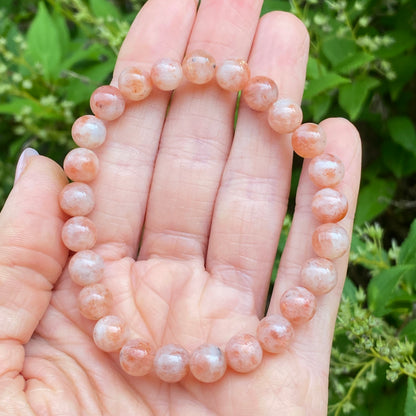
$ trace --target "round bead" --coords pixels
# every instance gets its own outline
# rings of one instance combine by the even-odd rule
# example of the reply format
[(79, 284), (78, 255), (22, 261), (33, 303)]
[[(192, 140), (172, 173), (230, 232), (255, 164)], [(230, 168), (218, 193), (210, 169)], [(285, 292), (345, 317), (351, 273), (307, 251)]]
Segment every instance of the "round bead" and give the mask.
[(95, 245), (96, 241), (96, 228), (94, 223), (89, 219), (85, 217), (81, 216), (77, 216), (71, 218), (67, 220), (62, 229), (62, 239), (65, 246), (69, 249), (76, 252), (78, 251), (91, 249)]
[(153, 362), (155, 355), (155, 350), (149, 342), (141, 339), (132, 339), (125, 344), (120, 351), (120, 364), (123, 370), (128, 374), (134, 376), (143, 376), (149, 374), (153, 366)]
[(162, 381), (170, 383), (178, 382), (188, 374), (189, 364), (189, 353), (184, 348), (179, 345), (173, 344), (167, 344), (158, 349), (155, 356), (153, 365), (156, 374)]
[(183, 73), (181, 65), (178, 61), (171, 59), (167, 58), (163, 58), (154, 64), (151, 70), (151, 79), (154, 85), (161, 90), (166, 91), (171, 91), (175, 89), (179, 86), (181, 82), (183, 77)]
[(85, 250), (77, 252), (73, 255), (68, 265), (69, 274), (72, 280), (77, 284), (81, 286), (85, 286), (97, 283), (102, 279), (104, 268), (104, 261), (101, 256), (90, 250)]
[(78, 306), (80, 311), (82, 315), (88, 319), (93, 320), (97, 320), (101, 318), (109, 313), (112, 305), (112, 296), (110, 291), (106, 287), (101, 284), (97, 283), (97, 284), (90, 285), (83, 288), (80, 292), (78, 298)]
[(262, 348), (269, 353), (279, 353), (287, 349), (294, 335), (294, 331), (290, 322), (282, 316), (278, 315), (270, 315), (263, 318), (260, 322), (257, 329), (257, 338)]
[(123, 96), (127, 99), (133, 101), (139, 101), (144, 99), (150, 95), (152, 88), (152, 84), (150, 74), (146, 71), (138, 67), (128, 67), (123, 70), (120, 75), (118, 81), (118, 87)]
[(95, 202), (94, 194), (91, 188), (87, 184), (80, 182), (73, 182), (66, 185), (62, 190), (59, 195), (59, 203), (62, 210), (67, 214), (71, 216), (82, 216), (87, 215), (93, 210)]
[(307, 289), (315, 295), (321, 295), (329, 292), (336, 286), (337, 280), (337, 274), (335, 266), (330, 260), (323, 258), (311, 258), (306, 261), (301, 271), (301, 285)]
[(319, 187), (333, 187), (337, 185), (342, 181), (345, 171), (344, 166), (341, 160), (337, 157), (331, 154), (325, 153), (313, 158), (310, 162), (308, 169), (309, 176), (313, 183), (314, 183)]
[(312, 245), (313, 249), (318, 256), (329, 259), (335, 259), (340, 257), (348, 251), (349, 247), (349, 239), (347, 231), (344, 228), (337, 224), (331, 223), (326, 223), (317, 227), (312, 236)]
[(201, 50), (196, 50), (186, 56), (184, 59), (182, 66), (184, 76), (191, 82), (197, 84), (203, 84), (207, 83), (214, 77), (216, 64), (214, 59), (212, 56)]
[(109, 85), (105, 85), (98, 88), (92, 93), (90, 100), (90, 106), (93, 113), (95, 115), (101, 119), (110, 121), (116, 119), (122, 115), (124, 111), (125, 107), (125, 101), (121, 93), (118, 88)]
[(305, 123), (300, 126), (293, 132), (292, 137), (292, 146), (294, 151), (300, 156), (304, 158), (312, 158), (323, 153), (326, 145), (326, 135), (323, 129), (318, 125), (314, 123)]
[(89, 182), (95, 179), (98, 173), (99, 167), (99, 162), (98, 158), (94, 152), (88, 149), (82, 148), (75, 148), (68, 153), (65, 158), (63, 164), (64, 170), (69, 179), (73, 181), (82, 182)]
[(107, 315), (96, 322), (93, 332), (93, 338), (95, 343), (97, 347), (106, 352), (113, 352), (119, 350), (125, 342), (127, 337), (127, 330), (126, 323), (122, 319), (117, 316), (111, 315)]
[(268, 121), (271, 128), (275, 131), (280, 134), (285, 134), (293, 132), (297, 127), (299, 127), (302, 121), (303, 115), (301, 108), (298, 104), (293, 101), (289, 99), (281, 99), (274, 102), (270, 107), (268, 113)]
[(340, 192), (331, 188), (324, 188), (320, 190), (313, 196), (311, 208), (314, 215), (318, 220), (325, 223), (330, 222), (334, 223), (342, 220), (345, 216), (348, 210), (348, 201), (346, 197)]
[(219, 347), (211, 344), (201, 344), (192, 354), (190, 360), (190, 370), (194, 377), (201, 382), (210, 383), (219, 380), (224, 374), (226, 370), (226, 361), (223, 353)]
[(245, 86), (249, 80), (250, 76), (250, 70), (248, 64), (244, 60), (240, 59), (226, 59), (222, 64), (217, 67), (216, 76), (216, 80), (220, 87), (228, 91), (236, 92), (242, 90)]
[(76, 120), (73, 125), (71, 131), (72, 137), (74, 141), (78, 146), (90, 149), (96, 148), (103, 144), (106, 138), (106, 127), (103, 121), (96, 117), (91, 115), (84, 115)]
[(271, 79), (267, 77), (263, 76), (257, 76), (250, 79), (247, 83), (243, 91), (243, 96), (248, 106), (252, 109), (256, 111), (266, 111), (278, 98), (278, 88), (275, 82)]
[(254, 370), (260, 365), (263, 354), (260, 344), (254, 336), (250, 334), (239, 334), (231, 338), (226, 345), (225, 350), (225, 355), (228, 366), (234, 370), (241, 373), (246, 373)]
[(294, 287), (283, 293), (280, 302), (280, 308), (283, 316), (293, 324), (300, 324), (309, 321), (313, 316), (316, 310), (316, 300), (314, 295), (306, 289), (302, 287)]

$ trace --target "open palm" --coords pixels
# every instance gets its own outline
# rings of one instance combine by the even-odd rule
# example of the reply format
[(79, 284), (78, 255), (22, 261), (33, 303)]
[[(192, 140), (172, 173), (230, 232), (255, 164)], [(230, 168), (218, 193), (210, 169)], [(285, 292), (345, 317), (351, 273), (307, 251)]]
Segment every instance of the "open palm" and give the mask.
[[(236, 95), (220, 90), (214, 83), (198, 87), (185, 83), (175, 92), (166, 117), (170, 94), (155, 91), (145, 102), (129, 105), (122, 117), (108, 125), (108, 141), (97, 151), (100, 161), (100, 177), (92, 183), (97, 203), (91, 218), (99, 230), (96, 249), (106, 260), (104, 283), (113, 292), (115, 313), (127, 320), (132, 335), (151, 340), (156, 345), (179, 343), (190, 351), (205, 341), (222, 346), (237, 332), (253, 333), (264, 312), (275, 253), (286, 209), (291, 177), (292, 152), (288, 135), (280, 137), (269, 128), (264, 115), (249, 110), (242, 100), (236, 131), (233, 127)], [(191, 376), (176, 384), (161, 383), (154, 375), (136, 378), (127, 376), (119, 367), (117, 354), (106, 354), (96, 348), (91, 338), (93, 323), (80, 316), (76, 300), (79, 289), (68, 276), (65, 266), (68, 254), (59, 237), (65, 217), (58, 208), (57, 195), (67, 181), (58, 165), (43, 157), (33, 157), (18, 180), (2, 212), (0, 224), (0, 414), (11, 415), (311, 415), (326, 415), (328, 367), (333, 327), (347, 265), (347, 255), (336, 261), (340, 281), (334, 291), (318, 299), (318, 310), (311, 322), (298, 327), (291, 348), (279, 355), (265, 355), (259, 369), (244, 375), (230, 371), (217, 383), (203, 385)], [(229, 57), (247, 58), (253, 75), (266, 75), (276, 80), (281, 96), (301, 101), (309, 41), (303, 25), (293, 16), (275, 11), (259, 19), (261, 0), (203, 0), (197, 14), (195, 0), (149, 0), (137, 17), (119, 55), (114, 80), (124, 67), (137, 63), (149, 66), (160, 57), (181, 58), (186, 50), (205, 49), (219, 61)], [(300, 267), (312, 255), (311, 234), (317, 224), (309, 209), (315, 188), (303, 170), (299, 183), (295, 215), (267, 313), (278, 312), (281, 293), (298, 282)], [(360, 172), (360, 147), (358, 134), (351, 124), (338, 118), (321, 123), (328, 136), (327, 151), (342, 158), (347, 172), (340, 187), (351, 206), (342, 226), (351, 232)]]

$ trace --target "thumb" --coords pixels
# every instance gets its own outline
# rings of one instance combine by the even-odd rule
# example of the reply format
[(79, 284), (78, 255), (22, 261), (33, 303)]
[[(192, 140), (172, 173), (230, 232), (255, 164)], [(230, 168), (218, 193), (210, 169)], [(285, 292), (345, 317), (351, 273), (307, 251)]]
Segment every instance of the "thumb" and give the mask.
[(61, 211), (58, 202), (58, 194), (67, 181), (61, 168), (53, 160), (37, 155), (32, 149), (28, 149), (22, 154), (17, 167), (15, 184), (0, 214), (0, 378), (6, 375), (13, 377), (20, 373), (23, 363), (22, 344), (28, 342), (49, 303), (52, 286), (60, 275), (68, 254), (67, 250), (62, 244), (60, 235), (65, 216)]

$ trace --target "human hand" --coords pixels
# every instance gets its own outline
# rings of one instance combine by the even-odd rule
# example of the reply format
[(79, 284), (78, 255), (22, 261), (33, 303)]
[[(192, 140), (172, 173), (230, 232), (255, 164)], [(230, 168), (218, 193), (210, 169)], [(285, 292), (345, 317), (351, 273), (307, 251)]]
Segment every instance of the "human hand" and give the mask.
[[(98, 241), (94, 249), (106, 259), (104, 283), (114, 295), (114, 313), (126, 319), (132, 332), (158, 345), (177, 342), (190, 351), (206, 341), (223, 347), (233, 334), (244, 332), (255, 333), (259, 320), (263, 317), (271, 273), (290, 188), (292, 153), (289, 136), (280, 137), (268, 127), (266, 116), (248, 109), (242, 100), (235, 133), (233, 127), (236, 95), (219, 89), (214, 82), (202, 87), (184, 83), (175, 93), (164, 122), (170, 94), (155, 90), (144, 102), (130, 104), (121, 118), (108, 124), (108, 141), (96, 151), (100, 161), (100, 176), (92, 183), (97, 203), (90, 217), (97, 226)], [(80, 316), (77, 304), (78, 287), (69, 278), (66, 266), (68, 252), (61, 242), (61, 230), (66, 217), (58, 207), (58, 194), (67, 181), (61, 170), (54, 162), (39, 156), (31, 158), (12, 190), (0, 218), (0, 414), (11, 415), (166, 415), (326, 415), (328, 371), (333, 329), (349, 256), (335, 260), (339, 280), (335, 290), (318, 298), (317, 312), (312, 320), (295, 328), (295, 336), (288, 350), (278, 355), (265, 354), (259, 368), (245, 375), (229, 370), (220, 381), (203, 385), (190, 375), (175, 385), (161, 382), (155, 376), (129, 377), (120, 369), (117, 353), (104, 353), (95, 346), (91, 336), (94, 323)], [(309, 42), (305, 28), (295, 17), (278, 11), (258, 19), (262, 1), (254, 0), (203, 0), (197, 15), (195, 0), (149, 0), (135, 21), (119, 55), (113, 79), (127, 66), (138, 63), (150, 66), (156, 59), (167, 56), (180, 60), (186, 50), (205, 49), (219, 61), (229, 57), (247, 57), (253, 75), (265, 75), (277, 81), (281, 97), (289, 97), (301, 102)], [(312, 257), (311, 236), (318, 223), (310, 211), (311, 199), (317, 189), (310, 181), (304, 167), (299, 184), (296, 211), (267, 313), (278, 313), (281, 294), (299, 281), (299, 271), (306, 259)], [(345, 120), (333, 119), (322, 122), (328, 138), (327, 151), (341, 158), (347, 171), (339, 189), (348, 197), (350, 211), (341, 223), (351, 233), (360, 173), (360, 143), (357, 131)]]

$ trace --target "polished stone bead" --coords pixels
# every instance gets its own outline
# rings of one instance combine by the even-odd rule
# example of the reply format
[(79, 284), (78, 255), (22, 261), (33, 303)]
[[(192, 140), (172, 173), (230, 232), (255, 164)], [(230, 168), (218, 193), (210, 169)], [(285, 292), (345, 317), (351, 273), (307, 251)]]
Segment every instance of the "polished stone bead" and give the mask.
[(247, 83), (243, 90), (243, 96), (248, 106), (252, 109), (256, 111), (266, 111), (278, 98), (278, 88), (275, 82), (271, 79), (267, 77), (263, 76), (257, 76), (250, 79)]
[(311, 206), (312, 212), (318, 220), (324, 223), (330, 222), (335, 223), (343, 219), (347, 213), (348, 209), (348, 201), (344, 194), (332, 188), (323, 188), (316, 193), (313, 197)]
[(82, 148), (75, 148), (68, 153), (65, 158), (63, 165), (65, 173), (71, 181), (82, 182), (89, 182), (93, 180), (97, 177), (99, 169), (99, 162), (98, 158), (94, 152), (88, 149)]
[(263, 350), (272, 353), (280, 353), (288, 348), (294, 335), (294, 329), (289, 321), (281, 315), (273, 314), (265, 317), (261, 320), (257, 328), (257, 338)]
[(95, 245), (96, 241), (96, 228), (94, 223), (89, 219), (85, 217), (81, 216), (77, 216), (71, 218), (64, 223), (62, 230), (62, 240), (65, 246), (69, 249), (76, 252), (78, 251), (91, 249)]
[(126, 340), (128, 335), (127, 326), (123, 319), (117, 316), (113, 315), (108, 315), (98, 320), (94, 327), (93, 334), (93, 338), (95, 343), (97, 347), (106, 352), (113, 352), (118, 350), (122, 347)]
[(189, 354), (182, 346), (175, 344), (168, 344), (159, 348), (156, 353), (153, 364), (155, 372), (159, 379), (165, 382), (171, 383), (178, 382), (186, 376), (189, 370)]
[(190, 370), (194, 377), (201, 382), (210, 383), (217, 381), (223, 376), (226, 370), (226, 362), (224, 354), (218, 346), (211, 344), (203, 344), (194, 350), (190, 358)]
[(102, 257), (96, 253), (90, 250), (83, 250), (74, 254), (68, 264), (68, 271), (71, 278), (77, 285), (85, 286), (100, 282), (103, 276), (104, 266), (104, 261)]
[(145, 70), (135, 66), (124, 69), (121, 73), (118, 79), (118, 87), (123, 96), (128, 100), (135, 101), (139, 101), (143, 100), (149, 96), (152, 90), (152, 83), (150, 73)]
[(219, 86), (224, 89), (228, 91), (236, 92), (242, 90), (246, 85), (249, 80), (250, 76), (250, 70), (248, 64), (244, 60), (240, 59), (227, 59), (221, 64), (217, 68), (216, 75), (216, 79)]
[(94, 194), (91, 188), (87, 184), (80, 182), (73, 182), (66, 185), (62, 190), (59, 195), (59, 203), (62, 210), (67, 214), (71, 216), (84, 216), (89, 214), (93, 210), (95, 202)]
[(345, 170), (342, 161), (337, 157), (331, 154), (325, 153), (317, 156), (312, 159), (308, 167), (308, 172), (309, 176), (313, 183), (322, 188), (327, 187), (334, 187), (340, 183), (343, 179)]
[(123, 114), (125, 107), (125, 101), (119, 89), (113, 86), (106, 85), (98, 88), (92, 93), (90, 100), (90, 106), (92, 111), (94, 115), (101, 119), (110, 121), (114, 120), (118, 118)]
[(302, 121), (303, 115), (302, 111), (299, 105), (293, 101), (289, 99), (279, 99), (273, 103), (270, 107), (268, 111), (268, 121), (271, 128), (275, 131), (280, 134), (285, 134), (293, 132), (297, 128), (299, 127)]
[(186, 78), (191, 82), (197, 84), (205, 84), (209, 82), (215, 75), (216, 62), (212, 56), (201, 50), (197, 50), (186, 55), (182, 64), (183, 73)]
[(73, 125), (71, 131), (72, 137), (74, 141), (78, 146), (86, 148), (91, 149), (97, 148), (103, 144), (106, 138), (106, 127), (103, 121), (96, 117), (92, 115), (84, 115), (76, 120)]
[(305, 288), (301, 287), (294, 287), (284, 292), (280, 301), (280, 307), (282, 315), (292, 323), (295, 325), (307, 322), (312, 318), (316, 310), (316, 299), (314, 295)]
[(245, 373), (252, 371), (260, 365), (263, 356), (263, 352), (259, 342), (252, 334), (238, 334), (231, 338), (226, 345), (225, 352), (226, 361), (229, 367), (238, 372)]
[(161, 90), (166, 91), (171, 91), (175, 89), (179, 86), (181, 82), (183, 77), (183, 73), (181, 64), (177, 61), (172, 59), (167, 58), (163, 58), (156, 62), (153, 66), (151, 70), (151, 79), (154, 86)]
[(301, 270), (301, 277), (300, 284), (315, 295), (321, 295), (329, 292), (336, 286), (337, 280), (337, 274), (335, 266), (330, 260), (318, 257), (309, 259), (306, 261)]
[(80, 291), (78, 298), (78, 306), (81, 314), (88, 319), (93, 320), (97, 320), (101, 318), (106, 315), (108, 315), (111, 309), (113, 300), (111, 293), (105, 286), (99, 283), (86, 286)]
[(341, 257), (348, 251), (350, 243), (347, 231), (340, 225), (332, 223), (326, 223), (317, 227), (312, 236), (312, 245), (313, 249), (318, 256), (332, 260)]
[(139, 338), (127, 341), (121, 349), (119, 358), (122, 369), (128, 374), (134, 376), (144, 376), (150, 373), (153, 367), (153, 361), (155, 357), (155, 348), (147, 341)]
[(319, 155), (323, 153), (327, 142), (325, 133), (323, 129), (318, 125), (314, 123), (304, 123), (295, 130), (292, 135), (292, 146), (294, 151), (300, 156), (304, 158), (312, 158)]

